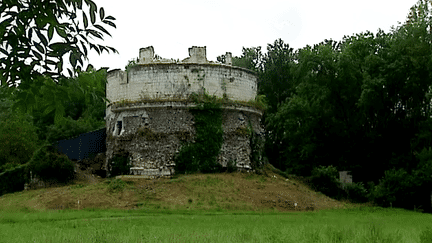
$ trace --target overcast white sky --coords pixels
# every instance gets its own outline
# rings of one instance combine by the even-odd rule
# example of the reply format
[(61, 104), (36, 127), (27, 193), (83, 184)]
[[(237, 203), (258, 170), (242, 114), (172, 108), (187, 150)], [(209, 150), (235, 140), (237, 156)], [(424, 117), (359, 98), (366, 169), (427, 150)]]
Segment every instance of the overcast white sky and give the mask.
[(228, 0), (177, 0), (153, 1), (131, 0), (94, 0), (98, 7), (104, 7), (106, 15), (110, 15), (116, 18), (116, 29), (107, 26), (107, 30), (111, 33), (112, 37), (106, 36), (104, 44), (116, 48), (120, 54), (105, 54), (99, 55), (93, 50), (89, 56), (90, 63), (97, 69), (104, 67), (111, 69), (119, 68), (123, 69), (129, 60), (138, 57), (140, 47), (153, 46), (156, 54), (164, 58), (185, 59), (188, 55), (188, 48), (194, 46), (207, 46), (207, 60), (216, 61), (216, 57), (227, 52), (232, 52), (233, 56), (241, 56), (242, 47), (254, 47), (261, 46), (264, 53), (268, 43), (273, 43), (276, 39), (280, 38), (292, 48), (297, 49), (309, 45), (317, 44), (325, 39), (341, 40), (344, 35), (351, 35), (369, 30), (375, 33), (380, 28), (388, 32), (392, 26), (399, 26), (398, 22), (404, 22), (411, 7), (416, 4), (418, 0), (364, 0), (360, 1), (346, 0), (311, 0), (307, 1), (291, 0), (244, 1)]

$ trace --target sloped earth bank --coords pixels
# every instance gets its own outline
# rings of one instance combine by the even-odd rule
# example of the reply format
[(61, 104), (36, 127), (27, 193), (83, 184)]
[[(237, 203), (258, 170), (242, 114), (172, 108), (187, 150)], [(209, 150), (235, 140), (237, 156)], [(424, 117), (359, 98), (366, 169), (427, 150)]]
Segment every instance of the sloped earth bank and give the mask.
[(102, 179), (81, 171), (72, 185), (40, 189), (8, 194), (0, 197), (0, 210), (33, 209), (42, 210), (98, 208), (105, 209), (111, 208), (124, 209), (152, 208), (171, 209), (187, 209), (246, 210), (260, 211), (265, 210), (292, 211), (305, 211), (347, 207), (354, 205), (334, 200), (312, 190), (307, 186), (295, 179), (287, 179), (267, 169), (265, 175), (259, 175), (248, 173), (195, 174), (187, 175), (182, 175), (172, 179), (143, 179), (137, 176), (125, 176), (120, 180)]

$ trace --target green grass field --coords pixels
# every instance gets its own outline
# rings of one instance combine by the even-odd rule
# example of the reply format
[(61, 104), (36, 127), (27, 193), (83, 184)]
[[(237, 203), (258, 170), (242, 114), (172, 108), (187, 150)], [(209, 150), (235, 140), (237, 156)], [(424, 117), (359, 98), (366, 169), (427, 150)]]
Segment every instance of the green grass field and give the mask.
[(264, 212), (218, 211), (144, 209), (134, 210), (99, 210), (93, 209), (79, 210), (63, 210), (37, 211), (23, 210), (12, 212), (0, 211), (0, 242), (7, 242), (366, 242), (432, 242), (432, 215), (396, 209), (368, 208), (363, 207), (355, 209), (345, 209), (325, 210), (309, 212), (284, 212), (268, 211)]

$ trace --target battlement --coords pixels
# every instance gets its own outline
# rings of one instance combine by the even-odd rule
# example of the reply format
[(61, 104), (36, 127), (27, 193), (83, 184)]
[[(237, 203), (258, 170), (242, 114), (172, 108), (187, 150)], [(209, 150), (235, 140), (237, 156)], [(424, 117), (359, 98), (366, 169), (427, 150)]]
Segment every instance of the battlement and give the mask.
[(117, 69), (108, 72), (107, 81), (107, 99), (111, 102), (117, 102), (123, 100), (137, 101), (144, 97), (148, 99), (158, 99), (185, 98), (193, 92), (199, 93), (205, 90), (208, 94), (215, 95), (219, 97), (227, 97), (230, 99), (244, 101), (254, 100), (257, 93), (257, 77), (254, 72), (243, 68), (232, 66), (232, 54), (227, 52), (224, 64), (208, 61), (206, 57), (206, 47), (198, 47), (194, 46), (189, 49), (189, 56), (181, 61), (155, 58), (154, 48), (150, 46), (139, 50), (139, 56), (137, 64), (128, 68), (128, 72)]

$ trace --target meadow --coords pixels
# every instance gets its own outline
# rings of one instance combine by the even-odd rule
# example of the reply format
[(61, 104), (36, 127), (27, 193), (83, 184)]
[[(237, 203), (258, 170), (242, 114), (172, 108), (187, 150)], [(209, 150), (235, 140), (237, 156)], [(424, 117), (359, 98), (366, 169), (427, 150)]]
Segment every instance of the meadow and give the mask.
[(354, 204), (347, 201), (337, 201), (313, 190), (307, 185), (293, 177), (286, 178), (268, 169), (265, 174), (260, 175), (243, 173), (196, 174), (184, 175), (169, 179), (144, 180), (134, 178), (108, 179), (96, 178), (92, 176), (78, 178), (70, 184), (13, 193), (0, 196), (0, 242), (363, 242), (367, 243), (380, 242), (432, 242), (432, 215), (419, 212), (392, 208), (381, 208), (366, 204)]
[(148, 209), (126, 210), (101, 210), (97, 209), (36, 211), (26, 210), (11, 212), (1, 211), (0, 216), (0, 242), (7, 242), (363, 242), (367, 243), (380, 242), (432, 242), (432, 215), (398, 209), (388, 209), (373, 207), (359, 207), (357, 208), (325, 210), (306, 212), (281, 212), (268, 210), (259, 212), (253, 211), (194, 210)]

